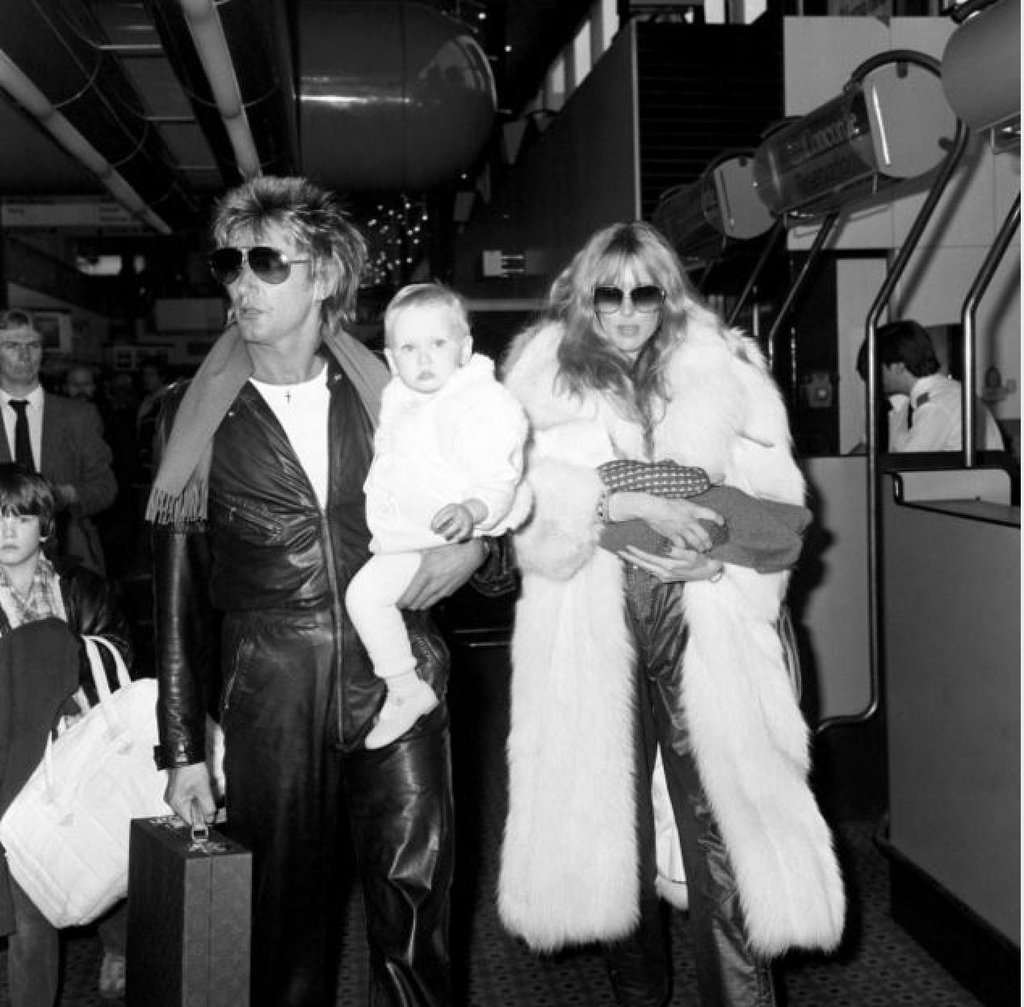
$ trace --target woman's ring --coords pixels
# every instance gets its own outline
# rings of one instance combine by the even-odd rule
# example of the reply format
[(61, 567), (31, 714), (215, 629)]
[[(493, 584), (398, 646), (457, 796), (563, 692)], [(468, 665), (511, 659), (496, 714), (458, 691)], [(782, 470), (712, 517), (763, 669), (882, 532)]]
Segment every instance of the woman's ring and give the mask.
[(724, 576), (724, 570), (720, 568), (715, 574), (710, 577), (710, 582), (715, 583), (719, 582)]

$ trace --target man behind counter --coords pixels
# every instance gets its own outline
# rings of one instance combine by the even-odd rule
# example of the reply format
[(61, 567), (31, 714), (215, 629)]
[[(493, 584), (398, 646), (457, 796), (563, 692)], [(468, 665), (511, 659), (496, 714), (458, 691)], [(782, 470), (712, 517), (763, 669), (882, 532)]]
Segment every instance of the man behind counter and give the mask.
[[(876, 334), (876, 352), (883, 392), (889, 398), (888, 427), (888, 451), (893, 452), (937, 452), (962, 450), (962, 384), (943, 372), (928, 331), (914, 320), (902, 320), (878, 327)], [(1004, 450), (1003, 440), (993, 416), (983, 403), (978, 403), (975, 415), (975, 445), (982, 450)], [(857, 370), (865, 381), (867, 373), (867, 347), (863, 343), (857, 357)]]

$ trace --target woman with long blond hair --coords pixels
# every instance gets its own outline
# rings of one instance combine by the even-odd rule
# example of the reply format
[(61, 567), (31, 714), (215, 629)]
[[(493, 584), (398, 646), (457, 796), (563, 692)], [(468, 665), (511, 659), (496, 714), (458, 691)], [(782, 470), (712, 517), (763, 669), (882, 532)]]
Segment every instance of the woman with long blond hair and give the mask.
[[(509, 806), (499, 883), (499, 911), (506, 926), (540, 952), (589, 941), (603, 941), (618, 1004), (645, 1007), (667, 1003), (671, 980), (659, 909), (652, 775), (664, 780), (682, 851), (702, 1006), (761, 1007), (775, 1003), (770, 961), (791, 947), (834, 948), (843, 932), (844, 896), (829, 832), (807, 784), (807, 734), (780, 625), (788, 571), (767, 573), (714, 558), (710, 551), (722, 517), (673, 489), (676, 474), (703, 468), (712, 482), (734, 487), (756, 499), (800, 505), (805, 485), (793, 458), (785, 408), (755, 342), (725, 324), (696, 297), (673, 250), (652, 226), (628, 221), (595, 233), (553, 284), (545, 317), (517, 338), (504, 365), (504, 381), (526, 408), (534, 433), (525, 471), (536, 502), (533, 517), (515, 536), (515, 553), (522, 577), (512, 648), (512, 724), (509, 741)], [(622, 543), (608, 549), (609, 532), (641, 521), (668, 545), (656, 552)]]

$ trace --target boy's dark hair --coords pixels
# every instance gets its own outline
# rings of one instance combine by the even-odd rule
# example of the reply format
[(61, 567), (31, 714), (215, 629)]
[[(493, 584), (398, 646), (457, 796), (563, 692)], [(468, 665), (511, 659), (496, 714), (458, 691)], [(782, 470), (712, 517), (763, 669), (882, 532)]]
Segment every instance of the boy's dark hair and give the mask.
[(0, 514), (22, 516), (38, 516), (40, 520), (40, 530), (42, 538), (50, 536), (54, 528), (55, 500), (51, 486), (43, 476), (29, 471), (19, 464), (13, 463), (0, 463)]
[[(899, 362), (903, 363), (909, 372), (916, 377), (924, 377), (935, 373), (941, 368), (932, 341), (926, 329), (914, 320), (901, 320), (881, 326), (876, 330), (876, 358), (879, 366), (887, 366)], [(867, 342), (861, 344), (858, 354), (856, 366), (861, 378), (866, 380), (867, 368)]]

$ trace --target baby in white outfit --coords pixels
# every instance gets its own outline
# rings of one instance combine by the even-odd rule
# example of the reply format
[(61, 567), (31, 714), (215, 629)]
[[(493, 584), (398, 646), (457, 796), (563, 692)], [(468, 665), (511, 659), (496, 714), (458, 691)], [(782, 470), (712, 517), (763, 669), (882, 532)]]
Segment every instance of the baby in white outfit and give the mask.
[(528, 422), (520, 405), (495, 379), (493, 361), (474, 353), (466, 309), (461, 297), (441, 284), (425, 283), (406, 286), (395, 295), (385, 313), (386, 356), (394, 377), (384, 390), (374, 460), (365, 483), (367, 522), (372, 535), (371, 558), (351, 581), (345, 600), (352, 620), (379, 676), (387, 682), (387, 694), (376, 723), (365, 739), (367, 748), (378, 749), (398, 738), (441, 701), (429, 684), (418, 677), (408, 634), (397, 603), (419, 567), (421, 550), (482, 535), (498, 535), (522, 522), (529, 513), (529, 496), (521, 481)]

